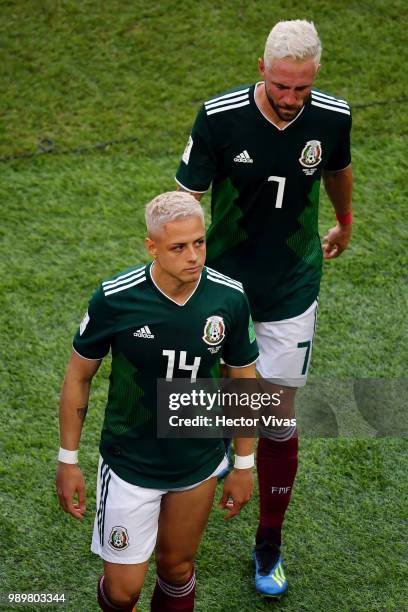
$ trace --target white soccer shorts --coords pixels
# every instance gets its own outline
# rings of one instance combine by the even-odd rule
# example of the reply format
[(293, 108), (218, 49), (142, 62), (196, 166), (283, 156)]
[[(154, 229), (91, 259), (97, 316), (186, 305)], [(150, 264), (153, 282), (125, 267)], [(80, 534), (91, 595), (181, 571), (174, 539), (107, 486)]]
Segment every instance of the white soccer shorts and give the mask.
[(259, 357), (256, 364), (257, 370), (263, 378), (270, 379), (274, 383), (290, 387), (300, 387), (305, 385), (310, 362), (317, 317), (318, 300), (317, 298), (306, 311), (295, 317), (283, 320), (270, 322), (254, 322), (256, 337), (259, 349)]
[[(201, 481), (185, 488), (161, 490), (146, 488), (130, 484), (119, 477), (100, 456), (98, 471), (97, 486), (97, 510), (94, 523), (91, 551), (109, 562), (123, 564), (135, 564), (147, 561), (151, 556), (156, 544), (158, 528), (158, 522), (162, 496), (171, 491), (182, 491), (191, 489), (199, 485)], [(217, 475), (229, 465), (225, 456), (218, 467), (206, 480)]]

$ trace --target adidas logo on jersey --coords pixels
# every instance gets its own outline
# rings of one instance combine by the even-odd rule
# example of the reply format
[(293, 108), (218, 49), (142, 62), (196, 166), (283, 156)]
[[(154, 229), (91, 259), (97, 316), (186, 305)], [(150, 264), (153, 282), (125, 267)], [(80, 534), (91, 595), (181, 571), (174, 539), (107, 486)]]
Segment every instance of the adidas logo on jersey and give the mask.
[(155, 336), (151, 332), (148, 326), (146, 325), (135, 332), (134, 331), (133, 336), (141, 338), (154, 339)]
[(244, 150), (243, 152), (238, 155), (234, 158), (234, 162), (243, 163), (253, 163), (253, 159), (249, 155), (247, 150)]

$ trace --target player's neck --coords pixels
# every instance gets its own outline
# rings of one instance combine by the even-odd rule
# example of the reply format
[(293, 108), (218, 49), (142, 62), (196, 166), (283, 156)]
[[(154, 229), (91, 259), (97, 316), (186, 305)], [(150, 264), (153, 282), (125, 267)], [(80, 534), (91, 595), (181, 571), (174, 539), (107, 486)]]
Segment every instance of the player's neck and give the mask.
[(182, 305), (188, 300), (195, 290), (200, 281), (201, 276), (196, 280), (189, 282), (184, 282), (165, 271), (157, 263), (153, 263), (151, 270), (151, 276), (158, 289), (169, 298), (179, 304)]
[(264, 83), (262, 82), (257, 85), (255, 89), (255, 100), (258, 107), (262, 114), (278, 128), (285, 128), (289, 123), (280, 118), (276, 113), (272, 107), (266, 95)]

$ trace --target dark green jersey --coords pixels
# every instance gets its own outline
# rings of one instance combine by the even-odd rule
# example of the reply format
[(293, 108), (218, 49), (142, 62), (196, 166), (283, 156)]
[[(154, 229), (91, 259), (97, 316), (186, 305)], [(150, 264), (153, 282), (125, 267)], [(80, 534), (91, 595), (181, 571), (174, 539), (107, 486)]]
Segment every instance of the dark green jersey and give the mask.
[(205, 192), (212, 183), (212, 222), (207, 234), (207, 261), (212, 267), (241, 281), (248, 296), (254, 320), (273, 321), (297, 316), (308, 308), (318, 294), (322, 265), (322, 254), (318, 229), (319, 190), (322, 170), (341, 170), (350, 164), (350, 142), (351, 114), (347, 102), (314, 89), (300, 114), (283, 129), (278, 128), (261, 113), (255, 101), (255, 85), (230, 91), (208, 101), (200, 109), (176, 176), (178, 183), (187, 190)]
[(158, 378), (212, 378), (221, 357), (232, 367), (242, 367), (256, 361), (258, 352), (253, 332), (248, 303), (241, 284), (208, 268), (204, 268), (196, 289), (184, 305), (179, 305), (164, 294), (155, 284), (151, 276), (151, 264), (131, 269), (101, 284), (90, 300), (87, 313), (74, 339), (73, 348), (80, 356), (92, 359), (102, 358), (112, 349), (112, 365), (108, 398), (101, 438), (100, 451), (105, 460), (119, 476), (130, 483), (153, 488), (174, 488), (187, 486), (208, 477), (221, 461), (224, 453), (223, 441), (218, 439), (156, 439), (156, 386)]

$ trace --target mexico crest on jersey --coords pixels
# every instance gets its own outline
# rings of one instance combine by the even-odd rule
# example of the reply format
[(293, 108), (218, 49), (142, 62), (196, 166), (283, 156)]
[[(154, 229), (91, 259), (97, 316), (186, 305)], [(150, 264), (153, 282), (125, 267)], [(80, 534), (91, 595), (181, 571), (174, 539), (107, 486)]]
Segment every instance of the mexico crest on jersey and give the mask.
[(114, 550), (123, 550), (128, 547), (129, 543), (129, 538), (127, 530), (123, 527), (119, 526), (115, 526), (111, 530), (108, 543), (110, 547)]
[(204, 341), (206, 343), (213, 346), (219, 344), (224, 340), (225, 336), (225, 325), (222, 317), (215, 315), (207, 318), (204, 328), (204, 334), (202, 338)]
[(302, 151), (299, 161), (301, 165), (307, 168), (311, 168), (317, 166), (321, 162), (322, 156), (322, 149), (321, 142), (316, 140), (311, 140), (306, 143)]

